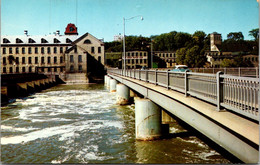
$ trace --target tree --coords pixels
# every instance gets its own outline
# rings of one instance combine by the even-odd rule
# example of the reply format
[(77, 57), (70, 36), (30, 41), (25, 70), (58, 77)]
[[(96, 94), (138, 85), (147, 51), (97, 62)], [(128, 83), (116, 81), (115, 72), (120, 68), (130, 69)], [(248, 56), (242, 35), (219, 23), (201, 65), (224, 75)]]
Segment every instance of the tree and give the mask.
[(234, 67), (234, 61), (233, 60), (224, 58), (220, 64), (220, 67)]
[(199, 46), (197, 45), (196, 45), (191, 48), (187, 50), (184, 62), (184, 64), (188, 65), (190, 67), (203, 67), (203, 65), (204, 65), (206, 61), (206, 56), (205, 58), (204, 54), (200, 54), (201, 51)]
[(250, 36), (254, 37), (255, 41), (258, 41), (259, 37), (259, 28), (255, 28), (257, 29), (251, 29), (253, 30), (249, 31), (249, 36)]
[(237, 41), (240, 40), (244, 40), (244, 36), (243, 36), (242, 32), (229, 32), (231, 33), (227, 34), (227, 37), (228, 39)]
[(176, 52), (177, 59), (176, 60), (177, 64), (184, 64), (185, 57), (186, 55), (186, 50), (187, 52), (186, 48), (180, 48), (182, 49), (178, 49)]

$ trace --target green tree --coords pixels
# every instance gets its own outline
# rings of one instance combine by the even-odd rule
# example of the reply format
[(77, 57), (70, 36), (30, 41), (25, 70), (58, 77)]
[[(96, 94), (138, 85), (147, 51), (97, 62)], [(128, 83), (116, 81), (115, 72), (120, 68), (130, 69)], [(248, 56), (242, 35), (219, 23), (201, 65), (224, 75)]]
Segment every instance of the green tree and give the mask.
[(256, 42), (257, 41), (259, 40), (259, 28), (255, 28), (257, 29), (251, 29), (253, 30), (249, 31), (249, 36), (255, 37), (254, 38)]
[(176, 53), (177, 59), (176, 60), (177, 64), (184, 64), (184, 62), (186, 54), (187, 49), (185, 48), (181, 48), (177, 50)]
[(187, 50), (184, 62), (184, 64), (188, 65), (190, 67), (203, 67), (203, 65), (204, 65), (206, 61), (206, 56), (205, 58), (204, 54), (200, 54), (201, 51), (199, 46), (197, 45), (196, 45), (191, 48)]
[(242, 32), (229, 32), (231, 33), (227, 34), (227, 37), (228, 39), (237, 41), (240, 40), (244, 40), (244, 36), (243, 36)]
[(229, 59), (224, 58), (220, 64), (220, 67), (234, 67), (235, 66), (234, 61), (235, 60)]

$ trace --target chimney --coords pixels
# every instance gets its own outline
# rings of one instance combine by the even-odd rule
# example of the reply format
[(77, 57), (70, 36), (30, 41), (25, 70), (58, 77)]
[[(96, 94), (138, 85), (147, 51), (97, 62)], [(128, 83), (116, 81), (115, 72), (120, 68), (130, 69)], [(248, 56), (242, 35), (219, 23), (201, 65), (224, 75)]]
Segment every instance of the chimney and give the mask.
[(28, 35), (28, 31), (26, 30), (24, 30), (24, 34), (27, 35)]
[(60, 31), (58, 29), (56, 32), (56, 35), (60, 35)]

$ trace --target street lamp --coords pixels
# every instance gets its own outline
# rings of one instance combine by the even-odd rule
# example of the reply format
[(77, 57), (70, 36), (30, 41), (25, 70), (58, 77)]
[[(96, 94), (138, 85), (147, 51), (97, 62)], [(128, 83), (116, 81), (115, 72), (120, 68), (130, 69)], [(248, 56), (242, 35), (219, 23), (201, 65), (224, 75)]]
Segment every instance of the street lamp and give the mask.
[(123, 55), (124, 61), (123, 59), (124, 65), (123, 63), (124, 68), (123, 72), (124, 70), (124, 74), (125, 76), (126, 63), (126, 59), (125, 44), (125, 22), (126, 20), (130, 20), (134, 18), (138, 17), (142, 18), (140, 19), (143, 20), (143, 17), (140, 15), (135, 16), (130, 18), (124, 18), (123, 16)]

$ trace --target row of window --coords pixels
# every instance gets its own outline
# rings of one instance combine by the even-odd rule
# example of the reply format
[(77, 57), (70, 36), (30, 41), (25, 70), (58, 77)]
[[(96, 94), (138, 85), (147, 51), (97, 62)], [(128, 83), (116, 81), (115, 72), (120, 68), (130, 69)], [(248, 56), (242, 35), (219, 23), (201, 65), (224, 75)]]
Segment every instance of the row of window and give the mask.
[[(10, 65), (11, 64), (12, 64), (13, 61), (10, 59), (5, 58), (7, 57), (3, 57), (3, 61), (2, 62), (4, 65), (7, 64), (7, 59)], [(32, 64), (33, 63), (32, 60), (33, 58), (32, 57), (28, 57), (28, 64)], [(39, 57), (35, 57), (34, 60), (34, 64), (38, 64), (39, 63), (38, 58)], [(18, 64), (20, 63), (19, 58), (20, 57), (16, 57), (15, 59), (15, 63)], [(57, 59), (59, 58), (55, 57), (53, 59), (53, 63), (56, 64), (58, 63)], [(26, 64), (26, 58), (24, 57), (22, 57), (22, 64)], [(41, 57), (41, 64), (44, 64), (45, 62), (45, 57)], [(47, 63), (50, 64), (51, 62), (51, 57), (48, 57), (47, 59)], [(60, 57), (60, 63), (63, 63), (63, 57)]]
[[(16, 38), (16, 43), (24, 43), (20, 38)], [(31, 38), (29, 38), (28, 41), (28, 43), (36, 43), (35, 40), (34, 40)], [(3, 43), (10, 43), (10, 42), (7, 38), (3, 38)], [(41, 39), (41, 43), (49, 43), (46, 39), (42, 38)], [(55, 43), (61, 43), (60, 40), (59, 40), (56, 38), (54, 38), (53, 41)], [(72, 41), (68, 38), (66, 38), (66, 43), (71, 43)]]
[(147, 63), (147, 59), (139, 59), (141, 60), (137, 59), (131, 59), (133, 60), (129, 59), (125, 61), (128, 63), (126, 64), (138, 64)]
[[(72, 64), (70, 67), (70, 72), (74, 72), (75, 70), (74, 66)], [(83, 65), (78, 65), (78, 70), (79, 72), (83, 71), (82, 66)]]
[(128, 52), (127, 55), (127, 56), (131, 57), (130, 56), (134, 57), (135, 56), (146, 56), (148, 54), (146, 52), (142, 53), (143, 52), (135, 52), (137, 53), (131, 52), (133, 53)]
[[(49, 54), (51, 53), (51, 49), (52, 47), (47, 47), (45, 50), (45, 47), (41, 47), (40, 50), (41, 53), (44, 54), (46, 49), (47, 49), (47, 53)], [(65, 48), (66, 51), (68, 48), (69, 47), (60, 47), (59, 49), (59, 53), (63, 53), (64, 49)], [(19, 47), (16, 47), (15, 50), (15, 54), (20, 54), (20, 50)], [(33, 50), (32, 50), (33, 48), (32, 47), (28, 47), (28, 54), (32, 54)], [(34, 53), (37, 54), (39, 53), (39, 51), (38, 47), (34, 47)], [(54, 53), (56, 54), (58, 50), (58, 48), (57, 47), (53, 47), (53, 54)], [(21, 53), (24, 54), (26, 53), (25, 49), (27, 48), (23, 47), (22, 46)], [(7, 54), (7, 49), (5, 48), (2, 49), (2, 54)], [(13, 54), (13, 49), (11, 46), (9, 49), (9, 54)]]
[[(58, 49), (57, 47), (53, 47), (53, 52), (54, 54), (58, 53)], [(34, 53), (37, 54), (39, 53), (39, 51), (38, 47), (34, 47)], [(45, 47), (41, 47), (40, 50), (41, 54), (44, 54), (45, 52)], [(20, 53), (19, 48), (20, 47), (16, 47), (15, 50), (15, 54), (19, 54)], [(32, 54), (33, 50), (32, 51), (32, 47), (28, 47), (28, 54)], [(4, 47), (2, 50), (2, 54), (7, 54), (7, 49)], [(52, 47), (47, 47), (47, 52), (48, 54), (52, 53), (51, 51)], [(22, 47), (21, 53), (24, 54), (26, 53), (25, 48), (26, 47)], [(13, 49), (11, 46), (9, 49), (9, 54), (13, 54)], [(63, 47), (60, 47), (59, 49), (59, 53), (63, 53), (64, 49)], [(91, 47), (91, 53), (95, 53), (95, 47)], [(98, 53), (101, 53), (101, 47), (98, 47)], [(77, 47), (75, 47), (74, 50), (75, 53), (77, 53)], [(65, 47), (65, 51), (66, 50), (69, 48), (67, 47)]]
[(170, 54), (172, 53), (167, 54), (169, 53), (164, 54), (166, 53), (160, 53), (162, 54), (158, 53), (160, 54), (156, 54), (157, 56), (162, 57), (174, 57), (175, 59), (176, 55), (175, 53)]
[[(63, 72), (63, 68), (40, 68), (39, 69), (38, 71), (41, 72), (43, 72), (47, 70), (49, 72), (57, 72), (58, 70), (59, 69), (60, 72)], [(15, 67), (15, 71), (14, 72), (13, 67), (9, 67), (9, 73), (20, 73), (20, 69), (19, 67)], [(22, 67), (22, 68), (21, 72), (24, 73), (26, 72), (26, 67)], [(7, 68), (5, 67), (3, 67), (3, 73), (7, 73)], [(32, 67), (30, 67), (32, 66), (28, 67), (28, 72), (32, 72)]]
[[(258, 57), (246, 57), (245, 56), (244, 61), (248, 61), (257, 62), (258, 61)], [(221, 61), (224, 59), (220, 58), (216, 58), (215, 61)]]
[[(74, 61), (74, 55), (70, 55), (70, 62), (73, 63)], [(78, 55), (78, 61), (79, 63), (82, 62), (82, 55)]]

